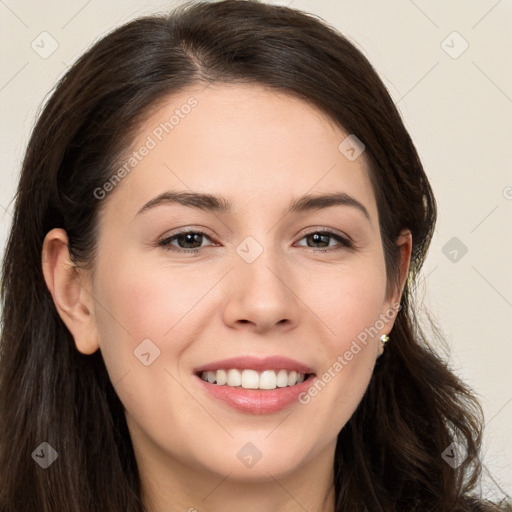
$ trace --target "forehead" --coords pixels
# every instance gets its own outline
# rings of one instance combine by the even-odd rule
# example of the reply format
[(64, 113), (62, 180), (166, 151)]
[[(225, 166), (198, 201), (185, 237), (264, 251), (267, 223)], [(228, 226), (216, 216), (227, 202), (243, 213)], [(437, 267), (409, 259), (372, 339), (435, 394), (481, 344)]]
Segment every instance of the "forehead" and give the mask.
[(116, 212), (135, 213), (143, 203), (167, 189), (209, 193), (232, 198), (234, 203), (243, 201), (244, 205), (254, 204), (289, 203), (290, 199), (309, 193), (340, 191), (357, 196), (360, 201), (365, 202), (370, 214), (375, 215), (375, 204), (364, 156), (351, 160), (342, 152), (347, 134), (330, 119), (312, 105), (291, 95), (261, 86), (245, 84), (197, 84), (159, 102), (139, 128), (137, 136), (128, 153), (118, 167), (126, 170), (109, 199), (115, 206)]

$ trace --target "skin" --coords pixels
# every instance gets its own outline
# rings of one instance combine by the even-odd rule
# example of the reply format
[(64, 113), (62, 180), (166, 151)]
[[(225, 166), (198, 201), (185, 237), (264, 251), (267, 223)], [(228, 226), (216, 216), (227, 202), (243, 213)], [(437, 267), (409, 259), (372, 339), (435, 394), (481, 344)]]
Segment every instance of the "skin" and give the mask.
[[(139, 467), (145, 500), (154, 512), (195, 510), (215, 512), (290, 511), (334, 511), (333, 460), (337, 436), (360, 402), (382, 348), (379, 335), (391, 332), (394, 315), (318, 394), (306, 404), (296, 403), (277, 413), (258, 415), (237, 411), (205, 394), (193, 374), (194, 367), (227, 357), (283, 355), (310, 365), (320, 377), (348, 350), (358, 335), (399, 303), (409, 265), (412, 239), (405, 229), (397, 240), (401, 256), (400, 286), (386, 298), (386, 275), (377, 208), (363, 154), (352, 162), (337, 148), (347, 135), (313, 107), (299, 99), (255, 85), (230, 84), (192, 87), (167, 99), (142, 126), (132, 149), (140, 148), (154, 129), (192, 96), (198, 103), (102, 202), (98, 257), (90, 273), (75, 267), (68, 256), (66, 232), (56, 228), (46, 235), (43, 250), (43, 272), (58, 312), (75, 339), (77, 350), (88, 355), (100, 349), (115, 388), (125, 407), (127, 421)], [(160, 205), (137, 215), (137, 211), (149, 200), (168, 190), (219, 194), (233, 201), (232, 213), (214, 213), (176, 204)], [(355, 207), (339, 205), (305, 212), (284, 214), (291, 200), (301, 195), (345, 191), (365, 206), (369, 220)], [(200, 254), (179, 253), (157, 245), (159, 240), (193, 228), (205, 230), (210, 238), (199, 236)], [(328, 249), (306, 235), (329, 229), (351, 238), (357, 247), (352, 251), (327, 237)], [(235, 250), (250, 235), (264, 248), (261, 256), (248, 264)], [(160, 356), (146, 367), (133, 352), (148, 337), (160, 349)], [(249, 441), (262, 453), (262, 458), (250, 468), (241, 463), (236, 454)], [(176, 239), (173, 248), (194, 247)]]

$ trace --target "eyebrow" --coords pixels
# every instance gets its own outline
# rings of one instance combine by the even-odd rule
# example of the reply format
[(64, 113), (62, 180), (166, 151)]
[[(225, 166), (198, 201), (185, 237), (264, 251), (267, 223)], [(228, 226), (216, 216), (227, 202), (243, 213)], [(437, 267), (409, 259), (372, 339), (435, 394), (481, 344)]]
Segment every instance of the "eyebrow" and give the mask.
[[(211, 212), (222, 214), (229, 213), (232, 208), (232, 203), (229, 199), (219, 196), (206, 193), (167, 191), (150, 200), (139, 209), (136, 215), (161, 205), (171, 205), (176, 204)], [(345, 192), (334, 192), (334, 193), (311, 195), (313, 194), (307, 194), (296, 199), (292, 200), (285, 214), (292, 213), (296, 213), (327, 208), (333, 206), (346, 206), (353, 207), (360, 211), (371, 224), (370, 216), (365, 206), (359, 201)]]

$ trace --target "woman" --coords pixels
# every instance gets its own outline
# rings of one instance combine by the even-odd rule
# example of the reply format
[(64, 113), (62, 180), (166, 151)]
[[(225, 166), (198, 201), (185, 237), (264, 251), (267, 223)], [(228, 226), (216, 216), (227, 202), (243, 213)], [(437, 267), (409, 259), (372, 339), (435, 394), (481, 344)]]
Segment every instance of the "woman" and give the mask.
[(81, 57), (58, 85), (34, 129), (23, 166), (12, 229), (4, 261), (2, 289), (4, 323), (0, 369), (1, 444), (0, 507), (2, 511), (292, 511), (444, 511), (501, 510), (496, 506), (470, 497), (480, 474), (481, 410), (474, 397), (429, 346), (416, 322), (412, 292), (434, 229), (437, 206), (412, 142), (383, 84), (365, 57), (338, 33), (312, 17), (294, 10), (247, 1), (225, 1), (185, 6), (166, 17), (140, 18), (112, 32)]

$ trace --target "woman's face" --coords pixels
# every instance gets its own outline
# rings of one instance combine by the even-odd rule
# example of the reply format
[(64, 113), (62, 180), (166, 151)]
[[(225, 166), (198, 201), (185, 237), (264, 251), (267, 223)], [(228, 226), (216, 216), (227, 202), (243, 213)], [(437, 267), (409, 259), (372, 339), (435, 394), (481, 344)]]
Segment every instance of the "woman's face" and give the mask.
[(398, 296), (386, 297), (386, 275), (376, 202), (365, 165), (363, 148), (330, 123), (320, 112), (298, 99), (253, 85), (202, 85), (173, 96), (144, 123), (117, 179), (94, 192), (102, 203), (97, 261), (87, 286), (95, 304), (90, 316), (109, 375), (124, 407), (135, 450), (141, 466), (156, 464), (182, 472), (202, 470), (245, 480), (283, 476), (321, 461), (331, 465), (337, 435), (357, 407), (368, 385), (380, 348), (380, 335), (390, 332)]

